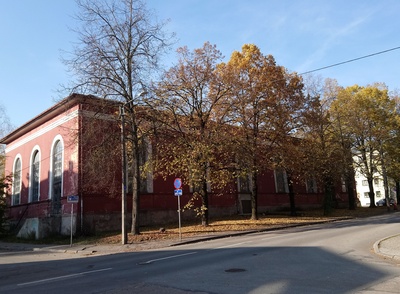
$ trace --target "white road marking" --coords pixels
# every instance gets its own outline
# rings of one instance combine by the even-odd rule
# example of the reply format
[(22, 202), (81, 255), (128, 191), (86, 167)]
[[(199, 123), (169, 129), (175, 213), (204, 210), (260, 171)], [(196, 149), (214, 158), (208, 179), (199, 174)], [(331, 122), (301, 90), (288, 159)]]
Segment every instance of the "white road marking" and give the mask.
[(275, 239), (281, 237), (281, 235), (275, 235), (277, 236), (272, 236), (260, 239), (262, 240), (260, 241), (267, 241)]
[(57, 280), (64, 279), (72, 277), (80, 276), (82, 275), (94, 273), (98, 272), (111, 270), (113, 268), (104, 268), (106, 269), (102, 269), (84, 272), (73, 274), (56, 277), (45, 279), (29, 282), (25, 283), (17, 284), (17, 286), (23, 286), (41, 283), (49, 282)]
[(218, 249), (226, 248), (231, 247), (235, 247), (243, 244), (250, 243), (252, 242), (250, 241), (246, 241), (248, 242), (243, 242), (239, 243), (231, 244), (219, 247), (213, 248), (213, 250)]
[(189, 253), (182, 254), (170, 256), (162, 258), (150, 260), (145, 262), (141, 262), (139, 263), (140, 265), (153, 263), (154, 262), (170, 259), (179, 257), (195, 254), (198, 252), (191, 252)]

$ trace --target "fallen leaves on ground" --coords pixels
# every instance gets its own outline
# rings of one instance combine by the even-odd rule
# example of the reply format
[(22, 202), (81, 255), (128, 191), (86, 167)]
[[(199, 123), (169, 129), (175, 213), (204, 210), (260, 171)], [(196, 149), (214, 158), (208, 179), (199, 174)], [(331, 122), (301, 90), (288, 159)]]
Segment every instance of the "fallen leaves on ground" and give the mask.
[[(208, 226), (204, 226), (194, 223), (188, 223), (182, 222), (181, 233), (182, 238), (186, 238), (196, 236), (206, 236), (212, 234), (229, 233), (245, 231), (271, 229), (302, 224), (311, 224), (349, 218), (358, 218), (384, 214), (388, 212), (386, 207), (377, 207), (375, 208), (357, 208), (356, 210), (340, 209), (336, 209), (328, 216), (323, 216), (323, 211), (319, 210), (303, 211), (297, 217), (288, 216), (288, 213), (282, 214), (260, 215), (258, 220), (251, 220), (249, 216), (238, 215), (227, 218), (219, 219), (211, 219)], [(141, 235), (136, 235), (128, 234), (128, 242), (129, 244), (151, 241), (162, 241), (175, 239), (179, 239), (179, 229), (177, 224), (170, 224), (165, 226), (151, 227), (147, 227), (141, 228)], [(117, 233), (96, 239), (96, 244), (116, 244), (121, 242), (121, 233)]]

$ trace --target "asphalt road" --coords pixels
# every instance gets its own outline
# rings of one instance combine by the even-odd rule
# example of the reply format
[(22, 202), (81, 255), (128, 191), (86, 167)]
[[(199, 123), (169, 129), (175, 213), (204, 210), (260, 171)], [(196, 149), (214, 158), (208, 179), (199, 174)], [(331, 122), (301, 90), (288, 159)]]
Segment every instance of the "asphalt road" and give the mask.
[(400, 261), (386, 259), (375, 254), (372, 248), (377, 240), (400, 233), (399, 214), (389, 214), (371, 218), (337, 222), (234, 237), (156, 250), (108, 255), (83, 257), (76, 255), (30, 252), (8, 252), (0, 254), (0, 293), (75, 293), (155, 293), (160, 294), (209, 293), (250, 294), (264, 293), (400, 293), (400, 267), (396, 263)]

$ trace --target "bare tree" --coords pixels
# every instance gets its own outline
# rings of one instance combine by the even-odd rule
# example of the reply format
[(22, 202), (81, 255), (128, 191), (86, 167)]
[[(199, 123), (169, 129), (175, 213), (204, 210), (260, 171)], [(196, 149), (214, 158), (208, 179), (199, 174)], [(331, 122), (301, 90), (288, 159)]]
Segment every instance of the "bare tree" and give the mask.
[(14, 127), (13, 126), (11, 123), (9, 118), (6, 112), (6, 108), (2, 105), (0, 103), (0, 138), (4, 137), (6, 134), (12, 131)]
[[(0, 138), (2, 138), (7, 134), (12, 131), (14, 127), (13, 127), (7, 114), (6, 115), (6, 110), (4, 106), (0, 104)], [(4, 164), (5, 159), (4, 154), (5, 150), (4, 145), (0, 144), (0, 176), (4, 176)]]
[[(12, 176), (9, 174), (5, 175), (5, 150), (4, 145), (0, 144), (0, 236), (4, 231), (5, 215), (7, 207), (6, 195), (8, 197), (8, 189), (11, 185), (12, 181)], [(0, 104), (0, 139), (13, 130), (13, 127), (7, 114), (6, 115), (6, 110), (4, 106)]]
[(147, 9), (144, 1), (140, 0), (76, 0), (79, 10), (76, 17), (80, 26), (75, 30), (79, 37), (73, 51), (65, 56), (63, 60), (73, 74), (74, 80), (71, 86), (66, 87), (70, 92), (89, 93), (99, 97), (121, 101), (125, 110), (125, 119), (129, 125), (127, 135), (133, 144), (129, 144), (132, 161), (133, 188), (132, 227), (130, 231), (134, 234), (139, 234), (139, 221), (138, 217), (139, 209), (140, 178), (139, 169), (139, 144), (142, 136), (140, 121), (137, 114), (137, 109), (142, 103), (142, 95), (136, 95), (143, 91), (151, 77), (159, 67), (160, 58), (167, 50), (173, 37), (164, 31), (165, 23), (158, 22), (152, 12)]

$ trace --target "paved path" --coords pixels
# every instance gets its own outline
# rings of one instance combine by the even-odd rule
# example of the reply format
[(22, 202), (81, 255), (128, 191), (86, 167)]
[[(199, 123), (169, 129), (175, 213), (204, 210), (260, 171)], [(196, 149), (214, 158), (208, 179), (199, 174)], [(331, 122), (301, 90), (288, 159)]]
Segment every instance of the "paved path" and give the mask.
[[(97, 255), (114, 254), (119, 253), (162, 248), (166, 247), (177, 246), (184, 244), (199, 242), (212, 239), (229, 237), (235, 235), (240, 235), (253, 233), (253, 231), (239, 232), (218, 233), (211, 235), (202, 235), (186, 238), (182, 240), (170, 240), (156, 241), (142, 242), (138, 244), (107, 244), (71, 245), (54, 245), (19, 243), (14, 243), (0, 242), (0, 251), (34, 251), (49, 252), (92, 255)], [(399, 235), (389, 236), (383, 239), (375, 241), (374, 247), (374, 252), (390, 259), (396, 259), (400, 260), (400, 233)]]
[(389, 258), (394, 259), (400, 260), (400, 234), (398, 235), (390, 236), (381, 240), (378, 240), (374, 245), (374, 249), (376, 253), (385, 256)]

